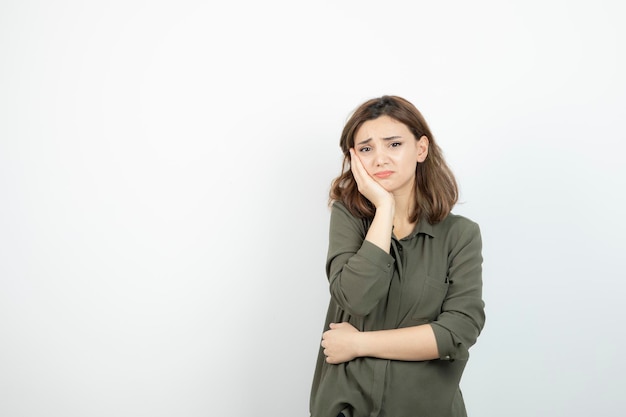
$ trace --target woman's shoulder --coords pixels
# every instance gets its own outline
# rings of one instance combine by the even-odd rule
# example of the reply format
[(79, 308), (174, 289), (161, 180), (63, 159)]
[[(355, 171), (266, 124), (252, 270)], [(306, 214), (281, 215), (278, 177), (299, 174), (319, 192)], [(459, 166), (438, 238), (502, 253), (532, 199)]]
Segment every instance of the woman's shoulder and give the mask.
[(345, 203), (341, 201), (337, 200), (336, 200), (331, 203), (331, 213), (333, 214), (337, 214), (348, 217), (353, 219), (357, 219), (357, 217), (353, 214)]
[(331, 204), (330, 208), (332, 217), (336, 217), (337, 216), (349, 218), (355, 218), (343, 202), (335, 200)]
[(451, 233), (463, 234), (469, 232), (480, 233), (479, 231), (480, 229), (478, 223), (471, 219), (465, 216), (453, 213), (450, 213), (445, 219), (433, 226), (435, 230), (446, 234)]
[(354, 215), (344, 203), (340, 201), (333, 201), (331, 205), (331, 225), (339, 223), (348, 223), (353, 225), (361, 229), (367, 229), (371, 223), (371, 219), (362, 219)]

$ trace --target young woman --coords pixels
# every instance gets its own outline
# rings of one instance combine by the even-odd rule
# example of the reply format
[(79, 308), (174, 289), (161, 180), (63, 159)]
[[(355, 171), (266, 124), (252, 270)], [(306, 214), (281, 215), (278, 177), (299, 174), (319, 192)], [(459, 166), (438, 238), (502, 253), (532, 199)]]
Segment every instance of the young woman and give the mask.
[(476, 341), (485, 321), (482, 287), (481, 235), (477, 224), (466, 218), (450, 213), (458, 198), (456, 181), (420, 112), (408, 100), (395, 96), (384, 96), (366, 102), (356, 109), (344, 128), (340, 141), (344, 157), (343, 172), (333, 181), (330, 194), (331, 210), (329, 245), (326, 268), (331, 296), (311, 393), (310, 410), (312, 417), (454, 417), (467, 415), (459, 385), (468, 356), (468, 350)]

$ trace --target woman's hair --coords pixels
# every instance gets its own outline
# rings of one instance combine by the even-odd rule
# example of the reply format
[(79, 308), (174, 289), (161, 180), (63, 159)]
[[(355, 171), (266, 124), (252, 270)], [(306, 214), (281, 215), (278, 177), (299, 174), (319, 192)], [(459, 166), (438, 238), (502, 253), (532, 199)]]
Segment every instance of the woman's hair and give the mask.
[(355, 217), (366, 219), (374, 218), (375, 210), (373, 204), (358, 191), (357, 185), (350, 168), (350, 148), (354, 147), (354, 136), (364, 122), (386, 115), (406, 125), (418, 141), (423, 135), (429, 139), (429, 149), (425, 161), (416, 165), (416, 172), (414, 196), (415, 200), (414, 209), (410, 216), (410, 221), (415, 222), (422, 218), (426, 218), (431, 225), (442, 221), (450, 212), (458, 199), (458, 187), (452, 172), (445, 162), (440, 148), (436, 143), (424, 118), (415, 106), (408, 101), (398, 96), (383, 96), (379, 98), (370, 99), (357, 108), (346, 123), (340, 138), (340, 146), (344, 156), (341, 175), (334, 179), (331, 186), (329, 202), (341, 201)]

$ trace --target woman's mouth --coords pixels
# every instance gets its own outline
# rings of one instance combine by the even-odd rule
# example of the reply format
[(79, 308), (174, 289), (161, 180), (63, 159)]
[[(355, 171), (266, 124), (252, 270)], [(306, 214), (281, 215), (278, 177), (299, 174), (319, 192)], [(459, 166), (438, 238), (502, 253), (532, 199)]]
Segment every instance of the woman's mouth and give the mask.
[(382, 179), (387, 178), (393, 174), (393, 171), (382, 171), (374, 174), (375, 177)]

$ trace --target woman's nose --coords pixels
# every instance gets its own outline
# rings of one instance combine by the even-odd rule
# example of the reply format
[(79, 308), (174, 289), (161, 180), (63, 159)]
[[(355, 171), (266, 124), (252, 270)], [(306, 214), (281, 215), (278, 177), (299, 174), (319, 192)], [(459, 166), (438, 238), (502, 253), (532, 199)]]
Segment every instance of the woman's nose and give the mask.
[(387, 163), (388, 161), (388, 156), (384, 149), (377, 149), (376, 152), (375, 157), (375, 161), (377, 165), (383, 165)]

